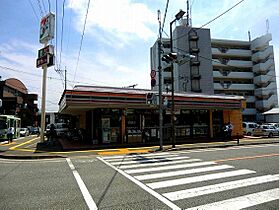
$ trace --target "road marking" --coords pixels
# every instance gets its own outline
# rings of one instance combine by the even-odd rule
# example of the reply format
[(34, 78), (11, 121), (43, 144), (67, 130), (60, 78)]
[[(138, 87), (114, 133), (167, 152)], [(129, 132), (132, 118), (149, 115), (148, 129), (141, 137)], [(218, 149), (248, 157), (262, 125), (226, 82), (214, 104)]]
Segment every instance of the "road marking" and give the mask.
[(12, 150), (16, 150), (16, 148), (22, 146), (31, 142), (35, 140), (39, 139), (39, 137), (35, 137), (37, 138), (32, 139), (17, 145), (8, 149)]
[(0, 162), (1, 164), (4, 163), (2, 164), (7, 163), (12, 163), (16, 164), (21, 163), (42, 163), (47, 162), (45, 163), (52, 162), (50, 163), (57, 162), (65, 162), (65, 161), (64, 157), (63, 159), (58, 159), (57, 157), (54, 161), (54, 159), (40, 159), (26, 160), (14, 159), (16, 160), (8, 159), (0, 159)]
[(275, 188), (275, 189), (263, 191), (258, 193), (249, 194), (244, 196), (238, 197), (209, 204), (199, 206), (192, 208), (186, 209), (189, 210), (220, 210), (224, 209), (229, 210), (239, 210), (245, 208), (268, 202), (279, 199), (279, 188)]
[(136, 179), (141, 180), (147, 180), (152, 179), (169, 177), (182, 175), (198, 173), (202, 172), (206, 172), (210, 171), (227, 169), (234, 168), (234, 166), (226, 165), (219, 165), (215, 166), (205, 167), (202, 168), (188, 169), (176, 171), (174, 171), (162, 173), (149, 174), (143, 175), (135, 176)]
[(195, 162), (201, 161), (201, 159), (187, 159), (185, 160), (169, 161), (160, 162), (150, 163), (137, 164), (129, 165), (120, 166), (119, 168), (124, 169), (136, 168), (149, 167), (159, 166), (168, 165), (184, 163)]
[(122, 164), (130, 161), (137, 161), (135, 162), (144, 161), (142, 162), (147, 161), (153, 161), (165, 159), (170, 158), (182, 158), (180, 157), (182, 156), (178, 157), (178, 155), (173, 154), (175, 155), (162, 155), (158, 156), (160, 155), (153, 157), (147, 157), (137, 156), (131, 157), (127, 156), (124, 160), (123, 158), (119, 159), (109, 159), (105, 161), (112, 163), (113, 164), (117, 164), (118, 161), (118, 164)]
[(71, 158), (66, 158), (68, 164), (70, 168), (71, 169), (74, 176), (80, 189), (85, 200), (87, 205), (90, 210), (97, 210), (98, 208), (90, 194), (87, 188), (73, 164), (70, 159)]
[(213, 162), (219, 163), (229, 161), (241, 160), (252, 159), (260, 158), (269, 157), (279, 156), (279, 154), (277, 153), (273, 154), (266, 154), (253, 156), (249, 156), (239, 157), (231, 158), (216, 160)]
[(231, 150), (248, 149), (260, 148), (271, 147), (278, 147), (279, 145), (278, 143), (278, 145), (272, 144), (265, 144), (261, 145), (255, 145), (241, 146), (237, 146), (225, 148), (214, 148), (198, 149), (194, 149), (190, 151), (176, 151), (173, 153), (185, 154), (194, 153), (207, 152), (222, 151)]
[(146, 185), (153, 189), (165, 188), (167, 187), (180, 185), (199, 182), (205, 181), (218, 179), (236, 176), (245, 175), (249, 174), (256, 173), (255, 171), (244, 169), (242, 169), (240, 170), (231, 171), (227, 172), (217, 173), (205, 175), (192, 177), (183, 178), (171, 180), (148, 183)]
[(218, 164), (212, 161), (207, 161), (209, 162), (202, 162), (186, 164), (176, 165), (169, 166), (165, 166), (153, 168), (134, 169), (129, 170), (125, 170), (126, 173), (131, 174), (138, 173), (149, 172), (165, 170), (169, 170), (183, 168), (195, 167), (200, 166), (211, 165)]
[(116, 159), (120, 159), (129, 158), (142, 157), (157, 156), (163, 156), (171, 154), (168, 152), (159, 152), (161, 153), (152, 154), (148, 154), (134, 155), (130, 155), (114, 156), (107, 157), (103, 157), (101, 158), (105, 160)]
[(136, 184), (144, 190), (146, 191), (165, 204), (171, 208), (171, 209), (175, 210), (179, 210), (182, 208), (180, 208), (169, 200), (163, 196), (151, 189), (147, 186), (142, 183), (133, 177), (121, 170), (112, 165), (101, 158), (100, 157), (96, 157), (105, 164), (112, 168), (116, 171), (121, 174), (125, 177), (131, 181)]
[(174, 157), (158, 158), (154, 158), (146, 159), (148, 158), (140, 159), (135, 159), (130, 161), (126, 161), (125, 162), (123, 161), (115, 162), (107, 161), (114, 165), (126, 165), (138, 163), (138, 164), (147, 163), (152, 163), (168, 161), (175, 160), (189, 159), (189, 157), (182, 156), (180, 157)]
[(172, 201), (195, 197), (223, 191), (245, 187), (260, 184), (271, 182), (279, 180), (279, 174), (275, 174), (277, 175), (268, 175), (256, 177), (245, 179), (217, 184), (195, 188), (166, 193), (164, 194), (163, 195)]

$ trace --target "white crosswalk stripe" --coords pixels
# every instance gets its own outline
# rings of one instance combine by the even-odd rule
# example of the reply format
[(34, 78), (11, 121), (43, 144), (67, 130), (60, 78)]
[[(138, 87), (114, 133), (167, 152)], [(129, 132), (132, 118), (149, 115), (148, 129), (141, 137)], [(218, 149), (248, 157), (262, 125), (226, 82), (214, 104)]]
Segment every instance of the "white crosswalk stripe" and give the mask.
[(244, 169), (240, 169), (242, 170), (231, 171), (227, 172), (217, 173), (206, 175), (191, 177), (176, 179), (172, 180), (162, 181), (157, 182), (149, 183), (146, 185), (153, 189), (163, 188), (180, 185), (192, 183), (206, 181), (211, 180), (224, 178), (236, 176), (245, 175), (253, 173), (257, 173), (255, 171)]
[(195, 167), (199, 166), (212, 165), (217, 164), (217, 163), (210, 161), (206, 162), (203, 162), (193, 163), (177, 165), (164, 166), (151, 168), (145, 168), (137, 169), (125, 170), (126, 173), (131, 174), (139, 173), (150, 172), (166, 170), (178, 169), (185, 168)]
[(193, 162), (197, 162), (202, 160), (198, 159), (187, 159), (185, 160), (169, 161), (164, 161), (152, 163), (137, 164), (124, 166), (120, 166), (121, 169), (139, 168), (145, 167), (145, 166), (149, 167), (160, 166), (174, 164), (186, 163)]
[(110, 163), (114, 165), (126, 165), (131, 164), (146, 163), (150, 163), (166, 161), (175, 160), (189, 159), (190, 158), (185, 156), (177, 157), (168, 156), (167, 158), (161, 158), (163, 157), (158, 158), (146, 159), (134, 159), (129, 161), (125, 161), (111, 162)]
[[(271, 201), (279, 199), (279, 188), (273, 189), (255, 193), (255, 186), (259, 185), (266, 186), (269, 182), (269, 187), (275, 182), (279, 182), (279, 174), (269, 175), (263, 174), (256, 176), (256, 171), (245, 169), (236, 169), (231, 165), (220, 164), (213, 161), (203, 161), (200, 159), (193, 159), (184, 155), (194, 152), (201, 152), (208, 149), (201, 149), (202, 150), (184, 151), (179, 151), (164, 153), (111, 157), (101, 160), (125, 176), (130, 177), (129, 179), (173, 209), (179, 209), (176, 202), (181, 201), (190, 207), (189, 203), (191, 203), (198, 206), (189, 209), (193, 210), (198, 209), (240, 209), (249, 207)], [(222, 200), (204, 205), (199, 206), (199, 202), (193, 202), (198, 196), (215, 196), (214, 193), (219, 193), (225, 191), (227, 196), (234, 197), (226, 200)], [(247, 188), (251, 188), (254, 193), (243, 195), (238, 197), (235, 190), (232, 195), (227, 193), (231, 190), (242, 188), (247, 190), (244, 191), (248, 193)], [(217, 150), (224, 148), (215, 148)], [(190, 199), (191, 202), (186, 202)], [(251, 148), (249, 145), (247, 148)]]
[(143, 175), (135, 176), (136, 179), (141, 180), (147, 180), (152, 179), (169, 177), (182, 175), (198, 173), (203, 172), (207, 172), (212, 171), (225, 169), (234, 168), (233, 166), (227, 165), (217, 165), (219, 166), (214, 166), (199, 168), (192, 169), (188, 169), (176, 171), (166, 172), (160, 173), (156, 173)]
[(279, 188), (274, 188), (276, 189), (267, 190), (262, 192), (250, 194), (243, 196), (238, 197), (213, 203), (195, 207), (187, 209), (188, 210), (225, 210), (223, 209), (230, 210), (239, 210), (245, 208), (246, 208), (260, 204), (279, 199)]
[(223, 191), (228, 190), (255, 185), (279, 180), (279, 176), (278, 174), (276, 175), (268, 175), (257, 177), (228, 182), (212, 185), (195, 188), (184, 190), (167, 193), (163, 194), (164, 196), (173, 201), (188, 198), (195, 197), (212, 193), (220, 192)]

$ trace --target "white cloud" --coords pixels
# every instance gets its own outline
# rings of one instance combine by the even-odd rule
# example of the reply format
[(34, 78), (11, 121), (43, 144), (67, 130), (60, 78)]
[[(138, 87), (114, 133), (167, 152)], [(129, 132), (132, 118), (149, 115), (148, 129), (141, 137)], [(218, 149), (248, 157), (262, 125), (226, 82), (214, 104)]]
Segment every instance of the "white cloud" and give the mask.
[[(105, 33), (106, 40), (117, 39), (125, 44), (126, 44), (135, 39), (138, 38), (145, 40), (156, 37), (156, 33), (149, 27), (157, 24), (156, 11), (150, 11), (146, 5), (141, 3), (134, 3), (130, 0), (96, 0), (91, 2), (87, 20), (86, 32), (102, 40)], [(75, 21), (76, 29), (80, 31), (84, 28), (83, 27), (87, 5), (88, 0), (83, 0), (79, 1), (73, 1), (67, 5), (75, 12), (76, 16), (77, 14)], [(102, 31), (104, 34), (100, 34)]]

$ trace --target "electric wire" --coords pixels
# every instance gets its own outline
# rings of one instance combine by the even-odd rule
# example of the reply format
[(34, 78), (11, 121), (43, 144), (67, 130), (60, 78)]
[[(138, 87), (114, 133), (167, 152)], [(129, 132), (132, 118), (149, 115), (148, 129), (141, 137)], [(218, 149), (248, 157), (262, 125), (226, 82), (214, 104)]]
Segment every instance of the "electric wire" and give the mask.
[(44, 13), (42, 9), (41, 3), (40, 0), (37, 0), (37, 2), (41, 15), (41, 17), (45, 16), (43, 15)]
[(84, 37), (86, 25), (88, 13), (90, 5), (90, 0), (88, 0), (87, 8), (85, 18), (83, 29), (82, 36), (81, 35), (81, 40), (78, 54), (76, 66), (74, 76), (74, 82), (75, 80), (77, 71), (79, 62), (80, 56), (81, 51)]
[[(209, 24), (213, 22), (227, 13), (240, 4), (246, 0), (242, 0), (238, 2), (228, 9), (222, 13), (211, 20), (207, 22), (200, 27), (195, 29), (195, 31), (197, 31), (201, 29)], [(176, 38), (171, 41), (174, 41), (180, 39), (186, 36), (188, 36), (188, 33), (186, 33), (178, 37), (176, 37)]]
[(48, 8), (49, 14), (51, 11), (51, 5), (50, 0), (48, 0)]
[(61, 26), (61, 30), (60, 45), (60, 56), (58, 68), (60, 69), (61, 67), (61, 63), (62, 61), (61, 56), (63, 49), (63, 41), (64, 25), (64, 12), (65, 4), (65, 0), (63, 0), (63, 4), (62, 9), (63, 7), (62, 12), (62, 18), (61, 22), (62, 20)]
[(45, 15), (47, 12), (47, 10), (44, 2), (46, 1), (42, 0), (42, 3)]
[(161, 29), (163, 33), (164, 29), (164, 26), (165, 22), (168, 9), (169, 1), (170, 0), (167, 0), (166, 4), (165, 9), (164, 17)]
[(32, 4), (31, 0), (28, 0), (34, 14), (38, 22), (40, 22), (40, 19), (34, 8), (33, 4)]

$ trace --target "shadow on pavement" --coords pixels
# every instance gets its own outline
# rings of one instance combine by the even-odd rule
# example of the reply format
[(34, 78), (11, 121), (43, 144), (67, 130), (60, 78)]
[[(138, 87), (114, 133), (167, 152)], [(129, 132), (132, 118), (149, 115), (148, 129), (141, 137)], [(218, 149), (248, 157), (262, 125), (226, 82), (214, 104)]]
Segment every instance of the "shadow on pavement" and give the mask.
[(40, 142), (37, 143), (36, 150), (34, 153), (38, 153), (51, 152), (59, 152), (63, 151), (63, 149), (60, 143), (56, 138), (54, 141), (50, 141)]

